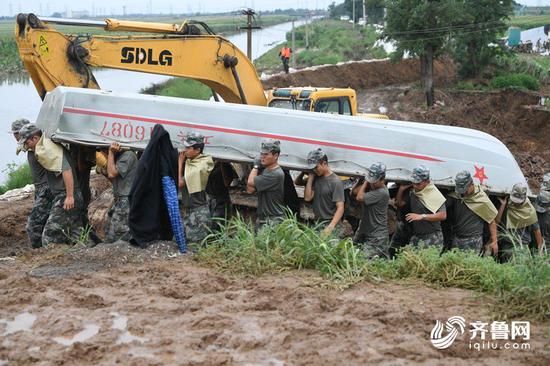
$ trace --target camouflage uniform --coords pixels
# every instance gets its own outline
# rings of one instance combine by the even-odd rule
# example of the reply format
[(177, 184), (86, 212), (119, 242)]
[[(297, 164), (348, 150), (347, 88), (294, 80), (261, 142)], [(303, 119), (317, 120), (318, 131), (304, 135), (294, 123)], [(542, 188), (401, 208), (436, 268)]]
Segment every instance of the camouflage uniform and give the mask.
[(452, 238), (452, 242), (453, 248), (455, 247), (464, 250), (472, 250), (476, 252), (476, 253), (480, 253), (483, 246), (483, 237), (478, 235), (474, 235), (470, 237), (459, 238), (455, 236)]
[(209, 233), (212, 223), (210, 212), (208, 205), (204, 205), (202, 206), (190, 209), (185, 209), (183, 216), (183, 220), (187, 241), (193, 243), (200, 243)]
[[(206, 189), (202, 191), (190, 194), (186, 185), (182, 188), (183, 213), (182, 217), (186, 238), (189, 243), (201, 243), (205, 237), (209, 234), (212, 226), (212, 221)], [(200, 146), (205, 142), (204, 136), (194, 132), (190, 132), (185, 136), (184, 145), (186, 148)], [(182, 171), (185, 172), (185, 166)]]
[(26, 227), (26, 231), (29, 237), (30, 242), (33, 248), (38, 248), (42, 246), (42, 236), (46, 222), (50, 213), (53, 202), (53, 196), (47, 185), (40, 186), (35, 186), (34, 205), (28, 218)]
[(542, 183), (541, 184), (541, 191), (550, 191), (550, 173), (545, 173), (547, 174), (544, 174)]
[(105, 231), (105, 242), (112, 243), (119, 240), (128, 241), (130, 240), (130, 233), (128, 223), (128, 217), (130, 208), (129, 197), (127, 196), (122, 196), (116, 198), (108, 213), (108, 220)]
[(111, 243), (119, 240), (130, 241), (130, 232), (128, 222), (129, 213), (130, 209), (129, 196), (132, 184), (134, 180), (138, 163), (137, 155), (132, 151), (126, 151), (121, 153), (116, 153), (115, 158), (115, 168), (118, 174), (113, 180), (113, 188), (114, 202), (109, 211), (107, 225), (105, 231), (105, 242)]
[(410, 240), (410, 244), (418, 248), (421, 244), (424, 246), (442, 246), (443, 242), (443, 236), (441, 231), (437, 231), (428, 234), (422, 235), (413, 235)]
[(66, 193), (59, 193), (55, 195), (49, 216), (45, 225), (42, 237), (42, 242), (45, 246), (52, 243), (60, 243), (73, 244), (78, 242), (81, 237), (83, 230), (82, 218), (83, 204), (83, 199), (81, 193), (75, 190), (74, 195), (74, 208), (69, 211), (64, 210), (63, 206), (66, 198)]

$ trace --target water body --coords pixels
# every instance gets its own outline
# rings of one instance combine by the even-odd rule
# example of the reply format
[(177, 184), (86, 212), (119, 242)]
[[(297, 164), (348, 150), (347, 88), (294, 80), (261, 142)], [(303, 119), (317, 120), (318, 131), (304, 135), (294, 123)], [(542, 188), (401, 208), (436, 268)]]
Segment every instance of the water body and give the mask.
[[(20, 164), (26, 160), (25, 154), (15, 155), (17, 145), (10, 131), (10, 125), (13, 120), (20, 118), (26, 118), (33, 122), (38, 115), (42, 102), (38, 95), (34, 86), (28, 77), (19, 75), (14, 75), (5, 80), (0, 80), (0, 114), (1, 118), (0, 125), (0, 183), (4, 181), (7, 175), (5, 168), (8, 163), (14, 162)], [(119, 70), (105, 69), (94, 70), (94, 74), (102, 89), (123, 92), (138, 92), (145, 87), (168, 80), (170, 77), (166, 76)], [(252, 46), (252, 58), (256, 59), (268, 51), (275, 45), (285, 40), (286, 33), (292, 29), (292, 22), (288, 22), (253, 31)], [(245, 32), (226, 37), (246, 54), (247, 36)], [(295, 26), (303, 25), (303, 21), (296, 21)]]

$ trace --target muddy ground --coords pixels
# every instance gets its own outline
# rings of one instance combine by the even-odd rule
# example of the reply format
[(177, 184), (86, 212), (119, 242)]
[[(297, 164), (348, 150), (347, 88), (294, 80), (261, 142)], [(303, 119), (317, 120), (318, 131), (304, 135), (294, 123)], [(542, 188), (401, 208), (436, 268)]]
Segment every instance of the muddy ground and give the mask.
[(436, 350), (428, 339), (436, 318), (444, 321), (451, 316), (460, 315), (469, 321), (482, 320), (490, 321), (490, 300), (465, 290), (431, 288), (419, 283), (361, 283), (345, 291), (331, 289), (313, 273), (300, 271), (250, 278), (238, 278), (199, 266), (191, 256), (177, 256), (175, 243), (158, 243), (146, 251), (118, 243), (89, 249), (58, 246), (25, 253), (14, 260), (0, 260), (0, 364), (19, 365), (104, 365), (113, 364), (138, 365), (362, 365), (371, 363), (393, 365), (418, 364), (462, 364), (499, 365), (506, 364), (547, 365), (550, 361), (550, 352), (544, 333), (548, 325), (532, 323), (530, 351), (491, 350), (477, 351), (469, 349), (468, 332), (447, 350)]

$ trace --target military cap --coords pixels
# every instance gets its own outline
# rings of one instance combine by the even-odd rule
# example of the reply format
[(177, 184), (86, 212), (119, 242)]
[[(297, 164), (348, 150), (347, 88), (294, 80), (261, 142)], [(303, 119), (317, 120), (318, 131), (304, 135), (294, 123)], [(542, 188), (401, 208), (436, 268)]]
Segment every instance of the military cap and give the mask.
[(545, 174), (544, 174), (541, 186), (541, 190), (550, 191), (550, 172)]
[(183, 143), (185, 147), (191, 147), (197, 145), (206, 143), (205, 142), (205, 138), (203, 135), (196, 132), (189, 132), (185, 137)]
[(19, 140), (19, 144), (22, 145), (26, 142), (26, 140), (30, 138), (40, 131), (40, 129), (34, 124), (30, 123), (25, 125), (19, 130), (20, 139)]
[(510, 195), (510, 199), (513, 203), (520, 204), (524, 203), (527, 198), (527, 187), (525, 184), (521, 183), (517, 183), (515, 184), (514, 184)]
[(540, 191), (540, 192), (537, 197), (534, 204), (535, 209), (540, 213), (544, 213), (549, 210), (550, 210), (550, 191)]
[(11, 125), (11, 133), (16, 134), (14, 133), (19, 133), (20, 129), (25, 125), (30, 123), (30, 121), (26, 119), (18, 119), (14, 121), (13, 121)]
[(271, 139), (263, 139), (261, 143), (261, 153), (280, 153), (280, 142), (279, 140)]
[(366, 173), (365, 179), (370, 183), (374, 183), (383, 179), (385, 179), (386, 171), (386, 166), (384, 163), (380, 162), (376, 162), (371, 165), (367, 170), (367, 175)]
[(325, 152), (321, 149), (319, 148), (309, 152), (307, 158), (307, 163), (308, 169), (314, 169), (318, 163), (322, 161), (326, 156)]
[(455, 180), (455, 192), (461, 195), (466, 193), (468, 189), (468, 188), (473, 182), (473, 180), (471, 174), (467, 171), (461, 171), (456, 175)]
[(415, 167), (412, 172), (411, 179), (410, 179), (412, 183), (417, 184), (427, 180), (430, 179), (430, 169), (423, 165), (418, 165), (420, 166)]

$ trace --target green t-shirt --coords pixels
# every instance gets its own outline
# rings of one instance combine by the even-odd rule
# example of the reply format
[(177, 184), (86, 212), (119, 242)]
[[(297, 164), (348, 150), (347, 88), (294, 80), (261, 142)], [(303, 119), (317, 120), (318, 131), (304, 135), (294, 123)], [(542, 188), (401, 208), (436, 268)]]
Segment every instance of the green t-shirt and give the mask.
[(118, 176), (114, 179), (113, 186), (113, 192), (116, 198), (117, 197), (129, 196), (132, 184), (136, 174), (138, 160), (136, 154), (132, 151), (125, 151), (116, 158), (115, 166), (118, 172)]
[(389, 199), (390, 197), (389, 192), (386, 186), (365, 192), (363, 203), (362, 217), (360, 223), (359, 232), (368, 237), (378, 238), (383, 237), (388, 237), (388, 221), (387, 216)]
[(330, 176), (326, 177), (323, 176), (314, 178), (313, 186), (314, 196), (312, 205), (315, 217), (318, 220), (326, 221), (332, 219), (336, 210), (336, 202), (344, 202), (345, 198), (344, 193), (344, 187), (342, 182), (336, 174), (332, 173)]
[(265, 220), (283, 217), (284, 213), (283, 207), (284, 203), (284, 173), (282, 168), (278, 167), (272, 170), (266, 169), (254, 179), (255, 188), (258, 193), (258, 204), (257, 215), (260, 220)]
[(73, 194), (79, 191), (80, 187), (79, 186), (78, 179), (75, 168), (76, 164), (67, 150), (63, 148), (62, 168), (62, 172), (54, 172), (50, 171), (46, 171), (46, 176), (49, 187), (53, 194), (55, 195), (66, 192), (64, 180), (61, 173), (68, 170), (72, 171), (74, 191)]

